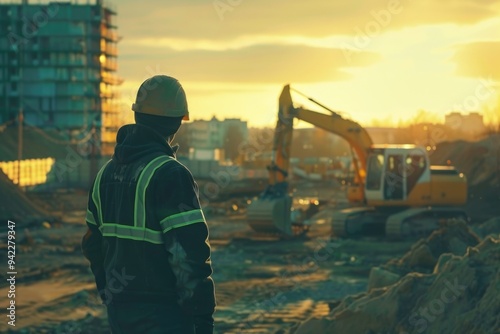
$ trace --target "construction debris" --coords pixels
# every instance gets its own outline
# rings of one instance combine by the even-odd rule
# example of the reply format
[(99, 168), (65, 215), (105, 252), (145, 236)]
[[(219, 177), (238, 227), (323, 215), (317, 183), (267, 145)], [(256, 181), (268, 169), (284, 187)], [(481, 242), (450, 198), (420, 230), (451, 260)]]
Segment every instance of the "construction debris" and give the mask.
[[(324, 318), (312, 318), (301, 324), (297, 330), (290, 332), (295, 334), (324, 333), (402, 333), (408, 334), (419, 333), (497, 333), (500, 329), (500, 318), (498, 312), (500, 304), (500, 239), (488, 237), (472, 248), (471, 244), (480, 240), (460, 223), (455, 222), (441, 229), (425, 240), (417, 242), (408, 253), (398, 260), (390, 261), (384, 269), (374, 271), (373, 276), (383, 276), (382, 282), (393, 283), (394, 276), (380, 275), (380, 270), (392, 273), (385, 268), (398, 269), (400, 274), (409, 269), (422, 271), (404, 274), (400, 280), (389, 286), (378, 288), (372, 288), (369, 292), (347, 297)], [(434, 262), (432, 271), (428, 272)]]
[(494, 216), (500, 216), (500, 180), (500, 134), (493, 134), (482, 140), (477, 142), (456, 141), (452, 142), (444, 142), (437, 145), (437, 149), (430, 155), (431, 163), (441, 165), (454, 165), (458, 171), (465, 174), (469, 185), (468, 194), (468, 202), (465, 209), (472, 218), (474, 222), (482, 222)]
[(434, 164), (446, 165), (449, 164), (453, 165), (461, 172), (467, 176), (469, 185), (472, 187), (484, 184), (486, 182), (490, 182), (490, 186), (498, 186), (500, 183), (500, 175), (498, 174), (500, 170), (500, 134), (494, 134), (478, 142), (457, 141), (440, 143), (435, 151), (430, 155), (431, 161)]
[(381, 267), (384, 269), (402, 276), (412, 272), (431, 273), (437, 263), (440, 256), (445, 253), (449, 253), (460, 256), (465, 254), (467, 248), (477, 245), (481, 239), (468, 227), (464, 221), (458, 220), (448, 220), (440, 229), (435, 231), (428, 237), (417, 241), (405, 255), (399, 259), (393, 259)]
[(500, 217), (494, 217), (477, 226), (476, 228), (477, 232), (478, 233), (483, 237), (489, 236), (490, 235), (500, 237)]

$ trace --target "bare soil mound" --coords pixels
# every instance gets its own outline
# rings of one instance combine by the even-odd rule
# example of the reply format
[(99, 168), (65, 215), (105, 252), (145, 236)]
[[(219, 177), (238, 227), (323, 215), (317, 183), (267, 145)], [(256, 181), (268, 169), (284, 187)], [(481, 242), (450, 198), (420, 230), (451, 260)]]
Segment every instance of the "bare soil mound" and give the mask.
[(469, 185), (468, 196), (468, 202), (466, 208), (473, 221), (482, 222), (494, 216), (500, 216), (500, 180), (500, 134), (494, 134), (478, 142), (457, 141), (440, 143), (435, 151), (430, 156), (432, 164), (441, 165), (446, 165), (449, 163), (457, 168), (458, 171), (465, 174)]
[(492, 186), (498, 186), (500, 182), (500, 178), (498, 174), (500, 166), (500, 135), (496, 134), (488, 137), (478, 142), (457, 141), (440, 143), (437, 147), (436, 151), (432, 152), (431, 157), (432, 164), (445, 165), (449, 163), (457, 168), (461, 172), (467, 176), (470, 186), (474, 186), (482, 184), (490, 181)]
[[(28, 197), (14, 184), (10, 180), (0, 169), (0, 198), (2, 199), (0, 202), (0, 219), (5, 222), (8, 220), (14, 221), (18, 227), (20, 226), (24, 226), (45, 221), (52, 221), (53, 217), (41, 208), (30, 201)], [(8, 224), (1, 224), (4, 227)]]
[(478, 244), (481, 240), (467, 225), (464, 221), (458, 220), (449, 220), (438, 230), (433, 232), (428, 238), (418, 240), (405, 255), (400, 258), (395, 258), (390, 260), (385, 264), (378, 267), (373, 267), (370, 272), (368, 286), (368, 290), (391, 285), (395, 283), (403, 276), (411, 272), (428, 273), (432, 273), (441, 258), (443, 254), (463, 256), (466, 252), (468, 247), (472, 247)]
[(500, 236), (500, 215), (499, 217), (495, 217), (488, 220), (476, 227), (479, 234), (483, 237), (485, 237), (489, 235), (495, 235)]
[[(412, 333), (498, 333), (500, 329), (500, 318), (498, 314), (500, 307), (500, 239), (488, 237), (474, 247), (467, 247), (478, 238), (474, 234), (455, 224), (453, 228), (447, 227), (435, 232), (423, 242), (419, 241), (412, 250), (400, 259), (389, 263), (395, 268), (421, 268), (422, 262), (416, 267), (411, 264), (411, 260), (423, 244), (428, 248), (428, 256), (423, 267), (426, 272), (441, 249), (451, 251), (440, 255), (430, 273), (412, 272), (407, 274), (394, 284), (388, 287), (374, 288), (369, 292), (347, 297), (324, 318), (312, 318), (303, 323), (294, 333), (298, 334), (315, 333)], [(459, 254), (465, 248), (465, 254)]]

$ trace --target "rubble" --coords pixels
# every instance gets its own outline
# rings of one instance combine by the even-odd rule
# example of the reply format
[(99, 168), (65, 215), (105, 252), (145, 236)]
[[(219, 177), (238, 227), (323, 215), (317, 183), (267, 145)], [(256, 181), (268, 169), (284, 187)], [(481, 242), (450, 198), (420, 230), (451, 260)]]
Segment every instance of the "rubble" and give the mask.
[[(211, 201), (205, 208), (213, 211), (208, 219), (211, 234), (212, 254), (219, 306), (216, 314), (216, 333), (385, 333), (492, 333), (499, 329), (500, 297), (500, 220), (490, 211), (500, 209), (499, 202), (485, 201), (475, 209), (485, 216), (483, 224), (470, 226), (458, 221), (450, 221), (440, 230), (410, 247), (410, 241), (394, 242), (374, 238), (338, 241), (338, 247), (333, 247), (326, 241), (330, 231), (329, 224), (317, 222), (330, 216), (326, 209), (315, 220), (306, 238), (294, 240), (278, 240), (253, 236), (242, 215), (247, 198), (240, 201)], [(80, 241), (85, 229), (86, 194), (70, 190), (32, 195), (28, 198), (0, 172), (0, 213), (8, 219), (29, 223), (28, 216), (33, 216), (37, 226), (19, 226), (16, 238), (17, 251), (22, 257), (18, 302), (24, 306), (16, 332), (31, 333), (108, 333), (104, 306), (97, 301), (94, 280), (80, 249)], [(336, 188), (321, 189), (315, 185), (297, 192), (305, 196), (318, 194), (341, 205), (348, 202)], [(462, 150), (453, 150), (452, 163), (471, 180), (476, 162), (461, 156)], [(499, 197), (498, 188), (487, 188), (496, 181), (487, 176), (473, 186), (474, 200), (489, 193)], [(46, 213), (62, 215), (61, 221), (74, 223), (60, 224), (45, 217)], [(446, 162), (448, 152), (443, 145), (444, 151), (434, 153)], [(0, 247), (0, 254), (6, 255), (7, 250)], [(0, 332), (6, 332), (4, 324), (0, 324)], [(481, 243), (479, 236), (486, 239)]]
[(434, 164), (445, 165), (450, 164), (456, 167), (458, 170), (466, 175), (470, 186), (473, 187), (487, 183), (490, 186), (500, 186), (500, 179), (498, 167), (498, 155), (500, 151), (500, 134), (493, 134), (482, 140), (477, 142), (457, 141), (440, 143), (435, 151), (430, 155), (431, 161)]
[(450, 164), (456, 167), (458, 171), (465, 174), (469, 186), (468, 193), (468, 202), (466, 206), (466, 210), (474, 222), (482, 222), (494, 216), (500, 216), (500, 206), (496, 204), (500, 202), (500, 134), (493, 134), (482, 140), (477, 142), (456, 141), (452, 142), (442, 142), (437, 145), (437, 149), (430, 154), (431, 164), (444, 165)]
[(445, 253), (450, 253), (456, 255), (464, 255), (468, 247), (477, 245), (481, 240), (467, 225), (464, 221), (458, 220), (450, 220), (445, 222), (441, 228), (435, 231), (428, 237), (417, 241), (405, 255), (399, 259), (393, 259), (381, 267), (385, 268), (384, 269), (402, 276), (410, 272), (415, 271), (425, 273), (431, 273), (440, 256)]
[(500, 236), (500, 217), (494, 217), (484, 222), (478, 226), (476, 228), (477, 233), (478, 233), (483, 237), (490, 235), (496, 236)]
[[(407, 334), (422, 333), (497, 333), (500, 329), (500, 318), (498, 314), (500, 307), (500, 239), (488, 237), (478, 243), (479, 238), (460, 222), (451, 222), (450, 224), (435, 232), (428, 239), (418, 241), (407, 254), (400, 259), (391, 261), (386, 266), (372, 271), (372, 275), (378, 282), (372, 282), (370, 291), (343, 299), (328, 315), (322, 318), (312, 318), (304, 322), (291, 334), (321, 333), (403, 333)], [(390, 286), (375, 288), (385, 282), (389, 282)], [(400, 270), (398, 274), (390, 272), (387, 268)], [(395, 275), (402, 275), (401, 279), (394, 283)]]

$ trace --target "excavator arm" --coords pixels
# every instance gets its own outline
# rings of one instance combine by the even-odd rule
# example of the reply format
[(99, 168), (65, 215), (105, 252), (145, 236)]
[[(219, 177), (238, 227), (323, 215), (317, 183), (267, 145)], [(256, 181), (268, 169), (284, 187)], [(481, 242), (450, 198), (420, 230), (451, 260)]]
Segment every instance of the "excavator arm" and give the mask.
[(269, 174), (269, 184), (271, 186), (286, 182), (289, 167), (293, 128), (294, 109), (291, 99), (287, 95), (282, 93), (279, 99), (278, 119), (275, 129), (272, 152), (272, 160), (270, 166), (268, 166)]
[(322, 105), (311, 99), (310, 100), (326, 109), (331, 113), (330, 115), (302, 108), (303, 107), (294, 108), (290, 92), (290, 86), (286, 84), (280, 97), (280, 106), (286, 106), (290, 105), (292, 109), (290, 113), (293, 117), (304, 121), (317, 127), (339, 136), (348, 142), (355, 154), (353, 154), (353, 163), (355, 171), (355, 176), (353, 184), (348, 189), (348, 199), (352, 202), (365, 202), (364, 189), (364, 185), (366, 177), (367, 160), (369, 149), (373, 143), (372, 139), (364, 128), (356, 122), (343, 117), (334, 111)]
[(249, 225), (256, 231), (266, 233), (290, 235), (294, 235), (290, 215), (292, 199), (288, 193), (288, 184), (287, 179), (290, 160), (290, 154), (293, 130), (293, 106), (290, 99), (288, 99), (282, 94), (279, 101), (278, 119), (275, 129), (272, 151), (272, 157), (271, 164), (267, 167), (269, 172), (269, 182), (267, 187), (257, 200), (252, 202), (249, 206), (247, 212), (247, 217)]
[[(442, 219), (458, 218), (467, 220), (467, 214), (461, 209), (453, 206), (465, 204), (467, 197), (467, 183), (463, 175), (448, 167), (430, 166), (426, 150), (412, 145), (381, 146), (375, 148), (367, 131), (356, 122), (344, 118), (338, 113), (309, 98), (309, 100), (329, 111), (331, 115), (298, 107), (294, 107), (290, 92), (290, 86), (286, 84), (280, 96), (278, 118), (274, 137), (273, 156), (269, 171), (269, 185), (266, 191), (248, 207), (247, 216), (250, 227), (259, 232), (293, 235), (307, 230), (308, 226), (300, 222), (291, 222), (291, 197), (288, 193), (287, 177), (289, 165), (294, 119), (299, 119), (339, 136), (347, 141), (354, 152), (353, 159), (356, 175), (354, 182), (348, 188), (347, 198), (351, 202), (361, 202), (365, 205), (336, 211), (332, 217), (332, 235), (337, 236), (370, 235), (384, 233), (392, 238), (420, 236), (439, 227)], [(369, 153), (379, 164), (367, 171), (367, 161)], [(368, 171), (369, 175), (369, 190), (364, 188)]]
[(352, 201), (364, 201), (363, 187), (366, 174), (366, 166), (368, 150), (372, 144), (372, 140), (364, 128), (354, 121), (348, 120), (331, 110), (331, 115), (324, 114), (299, 107), (295, 108), (291, 97), (290, 86), (285, 85), (279, 98), (278, 118), (275, 130), (271, 163), (268, 167), (269, 173), (269, 185), (260, 198), (249, 206), (247, 216), (250, 225), (256, 230), (262, 232), (275, 232), (287, 234), (292, 234), (290, 218), (291, 198), (288, 194), (288, 184), (287, 180), (290, 158), (294, 118), (300, 119), (345, 139), (355, 151), (359, 161), (354, 160), (356, 175), (353, 187), (349, 188), (348, 198)]

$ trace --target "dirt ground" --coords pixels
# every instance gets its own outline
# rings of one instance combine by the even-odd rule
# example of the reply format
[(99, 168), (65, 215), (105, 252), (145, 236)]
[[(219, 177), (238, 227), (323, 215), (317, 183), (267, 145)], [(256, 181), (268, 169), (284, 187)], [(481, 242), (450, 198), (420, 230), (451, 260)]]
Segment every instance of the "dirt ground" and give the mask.
[[(366, 290), (368, 275), (371, 267), (384, 263), (396, 255), (405, 253), (411, 247), (411, 242), (396, 243), (377, 239), (349, 240), (330, 240), (330, 224), (320, 216), (328, 216), (328, 208), (317, 218), (306, 237), (290, 239), (258, 235), (246, 225), (244, 212), (237, 211), (229, 215), (212, 214), (208, 216), (216, 292), (218, 304), (215, 316), (217, 333), (276, 333), (293, 327), (312, 316), (324, 316), (330, 311), (329, 304), (335, 303), (345, 296)], [(84, 215), (86, 196), (82, 191), (64, 194), (47, 195), (32, 199), (55, 215), (62, 215), (64, 222), (44, 223), (23, 228), (21, 222), (17, 222), (16, 247), (17, 280), (16, 285), (16, 333), (107, 333), (105, 309), (98, 301), (92, 274), (80, 250), (80, 239), (85, 232)], [(1, 277), (0, 295), (6, 296), (8, 288), (5, 283), (5, 277)], [(317, 195), (317, 188), (308, 187), (302, 192), (306, 195)], [(8, 332), (13, 329), (3, 321), (0, 325), (0, 333)], [(0, 247), (0, 255), (6, 259), (6, 247)]]
[[(337, 239), (331, 240), (331, 227), (328, 219), (334, 210), (346, 206), (345, 194), (339, 185), (325, 184), (297, 184), (296, 196), (317, 196), (329, 204), (315, 217), (308, 235), (300, 238), (284, 239), (278, 237), (259, 235), (250, 229), (246, 223), (244, 210), (228, 211), (224, 209), (232, 206), (237, 200), (216, 204), (210, 203), (206, 208), (212, 248), (212, 256), (218, 306), (215, 315), (217, 333), (291, 333), (308, 319), (324, 317), (346, 297), (366, 291), (371, 268), (380, 266), (392, 259), (401, 257), (410, 249), (415, 240), (396, 242), (374, 237), (347, 240)], [(17, 274), (16, 291), (16, 333), (66, 333), (71, 334), (94, 333), (108, 333), (104, 306), (99, 303), (91, 271), (80, 250), (80, 241), (85, 231), (84, 216), (87, 198), (85, 192), (64, 192), (58, 194), (32, 195), (31, 200), (55, 216), (62, 217), (58, 221), (41, 223), (24, 227), (21, 221), (17, 222), (16, 251)], [(0, 291), (1, 297), (7, 294), (6, 278), (2, 272)], [(0, 324), (0, 333), (14, 332), (3, 320)], [(1, 258), (7, 258), (6, 246), (1, 246), (0, 252)], [(0, 231), (2, 240), (6, 240), (6, 233)]]

